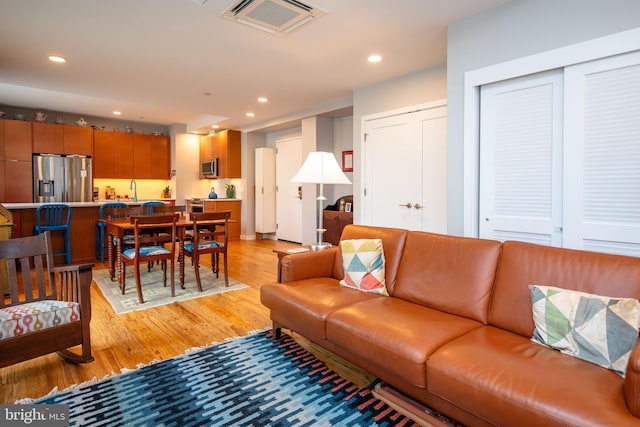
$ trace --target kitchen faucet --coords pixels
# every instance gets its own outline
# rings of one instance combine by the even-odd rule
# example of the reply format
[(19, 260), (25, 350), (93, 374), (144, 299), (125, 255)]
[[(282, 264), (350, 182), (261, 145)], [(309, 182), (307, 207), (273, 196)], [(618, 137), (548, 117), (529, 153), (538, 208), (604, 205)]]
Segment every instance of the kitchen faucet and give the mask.
[(133, 197), (132, 200), (133, 202), (137, 202), (137, 184), (135, 180), (136, 179), (131, 179), (130, 184), (130, 190), (133, 189), (134, 191)]

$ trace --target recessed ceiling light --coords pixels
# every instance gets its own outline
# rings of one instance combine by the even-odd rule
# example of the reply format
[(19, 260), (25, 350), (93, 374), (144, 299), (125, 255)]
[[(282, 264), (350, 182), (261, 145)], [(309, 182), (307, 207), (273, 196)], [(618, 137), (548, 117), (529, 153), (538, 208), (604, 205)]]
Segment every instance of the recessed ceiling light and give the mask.
[(377, 54), (373, 54), (368, 57), (368, 61), (372, 63), (376, 63), (381, 61), (382, 59), (382, 57), (381, 56)]
[(65, 57), (55, 55), (51, 55), (47, 58), (52, 62), (59, 63), (64, 63), (67, 61)]
[(113, 111), (112, 113), (115, 115), (121, 115), (123, 114), (119, 111)]
[(246, 115), (248, 117), (254, 117), (255, 115), (255, 113), (251, 112), (247, 112)]
[(219, 127), (219, 125), (215, 124), (216, 125), (212, 125), (211, 128), (218, 129)]
[(264, 103), (268, 102), (268, 98), (264, 97), (259, 97), (257, 100), (259, 101), (257, 102)]

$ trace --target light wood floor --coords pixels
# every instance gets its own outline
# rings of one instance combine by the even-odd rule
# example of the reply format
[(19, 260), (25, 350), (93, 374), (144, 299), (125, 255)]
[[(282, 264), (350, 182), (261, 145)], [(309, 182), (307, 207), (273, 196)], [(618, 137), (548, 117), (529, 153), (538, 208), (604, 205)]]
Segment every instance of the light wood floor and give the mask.
[[(62, 390), (72, 385), (93, 379), (101, 379), (107, 375), (120, 373), (122, 368), (135, 369), (138, 365), (177, 356), (192, 348), (206, 345), (271, 327), (268, 310), (260, 304), (259, 289), (262, 284), (277, 281), (277, 256), (272, 251), (276, 248), (286, 248), (298, 246), (290, 243), (270, 240), (230, 241), (229, 254), (229, 276), (246, 284), (249, 288), (124, 314), (116, 315), (96, 285), (92, 283), (92, 312), (91, 333), (94, 362), (76, 366), (65, 362), (54, 353), (0, 369), (0, 403), (12, 403), (21, 398), (38, 398), (48, 393), (55, 387)], [(371, 378), (338, 358), (333, 357), (297, 336), (298, 341), (327, 363), (336, 371), (363, 385), (368, 383)], [(94, 268), (106, 268), (103, 264), (97, 262)]]

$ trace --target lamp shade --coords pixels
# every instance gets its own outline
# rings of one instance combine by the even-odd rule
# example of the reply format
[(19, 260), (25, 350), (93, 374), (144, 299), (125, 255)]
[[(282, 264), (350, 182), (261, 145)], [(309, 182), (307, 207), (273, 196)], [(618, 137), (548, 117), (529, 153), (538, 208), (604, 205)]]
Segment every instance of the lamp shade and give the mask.
[(352, 184), (347, 177), (342, 171), (333, 153), (325, 152), (310, 152), (300, 169), (289, 182), (295, 183), (337, 184)]

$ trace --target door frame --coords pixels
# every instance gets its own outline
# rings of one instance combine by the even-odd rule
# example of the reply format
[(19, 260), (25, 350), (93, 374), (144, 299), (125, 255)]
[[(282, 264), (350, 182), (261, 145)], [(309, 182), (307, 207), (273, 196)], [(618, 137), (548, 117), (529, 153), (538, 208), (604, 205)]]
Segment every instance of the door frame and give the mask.
[(640, 50), (640, 28), (637, 28), (540, 53), (466, 72), (464, 78), (463, 131), (463, 236), (479, 237), (479, 159), (480, 143), (479, 139), (480, 119), (480, 86), (527, 75), (565, 67), (606, 57)]

